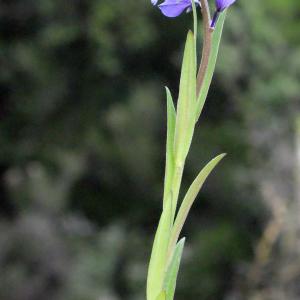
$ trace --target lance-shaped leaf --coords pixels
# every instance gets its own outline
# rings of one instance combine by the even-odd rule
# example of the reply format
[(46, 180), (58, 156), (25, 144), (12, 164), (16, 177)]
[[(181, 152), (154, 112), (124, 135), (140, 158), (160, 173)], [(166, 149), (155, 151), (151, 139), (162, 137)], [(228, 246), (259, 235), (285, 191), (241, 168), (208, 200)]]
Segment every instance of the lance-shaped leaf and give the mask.
[(195, 53), (194, 38), (193, 34), (190, 30), (187, 35), (181, 72), (180, 85), (179, 90), (179, 94), (177, 106), (176, 128), (175, 131), (175, 159), (177, 164), (183, 164), (185, 160), (187, 154), (190, 147), (195, 123), (196, 87), (196, 72)]
[(174, 156), (174, 141), (175, 131), (176, 117), (176, 113), (173, 101), (172, 96), (168, 88), (166, 86), (167, 104), (167, 132), (166, 155), (166, 164), (165, 171), (164, 194), (163, 201), (164, 209), (166, 206), (166, 201), (169, 201), (171, 197), (171, 187), (174, 171), (174, 163), (175, 165)]
[(164, 278), (166, 270), (166, 266), (167, 258), (168, 248), (173, 221), (172, 216), (172, 209), (171, 205), (172, 203), (172, 199), (171, 201), (167, 201), (166, 206), (161, 215), (159, 223), (156, 234), (154, 240), (148, 271), (147, 284), (147, 300), (155, 300), (161, 292), (163, 287)]
[(194, 181), (191, 185), (185, 196), (183, 201), (178, 212), (172, 231), (168, 251), (168, 253), (172, 253), (180, 234), (191, 207), (195, 200), (202, 186), (206, 179), (212, 171), (216, 166), (222, 159), (226, 154), (221, 154), (213, 159), (203, 168)]
[(223, 28), (224, 23), (226, 15), (226, 11), (220, 13), (220, 16), (218, 20), (214, 31), (212, 35), (212, 46), (207, 69), (199, 95), (197, 101), (196, 119), (196, 123), (200, 116), (207, 97), (209, 89), (211, 83), (215, 68), (219, 49), (221, 37), (222, 36)]
[(177, 277), (180, 265), (183, 250), (185, 241), (185, 238), (182, 238), (177, 244), (174, 251), (172, 259), (170, 263), (165, 277), (164, 284), (164, 289), (166, 292), (166, 300), (173, 300), (175, 292), (176, 286)]

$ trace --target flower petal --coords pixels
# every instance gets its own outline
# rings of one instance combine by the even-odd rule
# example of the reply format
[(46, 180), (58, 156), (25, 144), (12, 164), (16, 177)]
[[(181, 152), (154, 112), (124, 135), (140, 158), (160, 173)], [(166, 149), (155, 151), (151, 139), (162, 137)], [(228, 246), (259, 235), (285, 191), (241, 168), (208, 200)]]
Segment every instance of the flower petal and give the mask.
[(191, 1), (191, 0), (165, 0), (163, 3), (158, 6), (163, 14), (168, 17), (175, 17), (179, 16), (182, 12), (192, 6)]
[(151, 0), (151, 2), (154, 6), (155, 5), (158, 3), (158, 0)]
[(216, 0), (215, 3), (216, 1), (216, 5), (217, 11), (219, 11), (220, 12), (224, 10), (233, 4), (236, 0)]

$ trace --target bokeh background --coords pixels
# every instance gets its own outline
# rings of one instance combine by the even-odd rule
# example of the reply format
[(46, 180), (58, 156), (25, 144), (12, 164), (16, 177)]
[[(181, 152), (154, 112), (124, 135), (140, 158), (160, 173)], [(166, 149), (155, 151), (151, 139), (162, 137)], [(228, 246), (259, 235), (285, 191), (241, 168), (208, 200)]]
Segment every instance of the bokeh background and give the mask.
[[(167, 84), (176, 96), (184, 39), (192, 20), (189, 14), (173, 20), (164, 17), (147, 0), (0, 0), (0, 300), (144, 300), (146, 273), (154, 231), (160, 214), (163, 183), (166, 125), (166, 104), (163, 87)], [(196, 131), (183, 182), (184, 192), (204, 163), (215, 155), (225, 151), (228, 155), (209, 179), (201, 192), (184, 229), (187, 241), (175, 299), (228, 300), (295, 300), (300, 299), (300, 85), (300, 0), (239, 0), (230, 10), (225, 26), (216, 73), (202, 117)]]

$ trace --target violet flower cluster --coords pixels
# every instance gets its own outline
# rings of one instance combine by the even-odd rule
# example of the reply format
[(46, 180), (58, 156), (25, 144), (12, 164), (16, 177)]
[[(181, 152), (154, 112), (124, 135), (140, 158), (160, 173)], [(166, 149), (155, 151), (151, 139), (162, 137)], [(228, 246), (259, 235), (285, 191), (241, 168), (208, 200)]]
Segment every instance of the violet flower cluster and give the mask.
[[(161, 11), (165, 16), (173, 18), (178, 16), (184, 12), (184, 11), (188, 12), (192, 10), (192, 0), (166, 0), (159, 4), (158, 6)], [(212, 20), (211, 27), (214, 28), (215, 26), (220, 13), (233, 4), (236, 0), (215, 0), (216, 11), (215, 12)], [(157, 5), (159, 1), (160, 0), (151, 0), (151, 1), (153, 5)], [(200, 1), (198, 0), (194, 0), (194, 1), (197, 6), (201, 6)]]

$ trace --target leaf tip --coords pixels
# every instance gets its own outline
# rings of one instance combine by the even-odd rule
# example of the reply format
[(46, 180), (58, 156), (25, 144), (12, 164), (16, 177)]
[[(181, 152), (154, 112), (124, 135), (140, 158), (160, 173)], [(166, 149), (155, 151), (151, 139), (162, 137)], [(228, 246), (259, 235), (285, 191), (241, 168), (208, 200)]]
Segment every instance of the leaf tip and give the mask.
[(186, 239), (186, 237), (184, 237), (180, 239), (177, 244), (180, 245), (184, 246)]
[(219, 155), (216, 157), (220, 159), (220, 160), (227, 156), (227, 153), (223, 153)]
[(167, 94), (167, 95), (171, 95), (170, 89), (167, 87), (169, 86), (165, 86), (165, 90)]
[(189, 29), (187, 36), (188, 39), (194, 39), (194, 34), (191, 29), (190, 31)]

